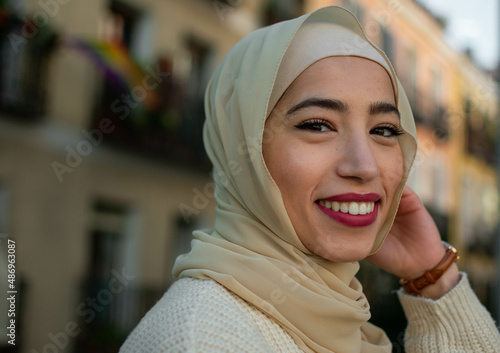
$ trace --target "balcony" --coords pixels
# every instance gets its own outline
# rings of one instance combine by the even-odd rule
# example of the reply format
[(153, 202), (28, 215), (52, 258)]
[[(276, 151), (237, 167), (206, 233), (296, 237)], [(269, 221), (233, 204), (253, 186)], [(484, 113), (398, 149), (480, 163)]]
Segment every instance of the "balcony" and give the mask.
[(447, 108), (435, 102), (435, 99), (428, 93), (420, 90), (404, 88), (408, 96), (416, 124), (428, 128), (432, 130), (436, 139), (442, 141), (447, 141), (449, 134), (448, 113)]

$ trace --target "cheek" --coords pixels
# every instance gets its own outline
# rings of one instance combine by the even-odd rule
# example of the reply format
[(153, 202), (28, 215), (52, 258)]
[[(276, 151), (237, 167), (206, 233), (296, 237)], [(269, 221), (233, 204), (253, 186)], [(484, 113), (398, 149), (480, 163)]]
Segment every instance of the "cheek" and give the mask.
[(386, 186), (389, 190), (391, 194), (395, 193), (403, 177), (404, 171), (404, 162), (401, 150), (399, 149), (393, 152), (389, 158), (386, 154), (380, 158), (381, 162), (380, 171), (381, 169)]
[(264, 151), (264, 156), (268, 170), (280, 190), (284, 200), (285, 204), (289, 207), (298, 202), (303, 202), (305, 197), (309, 197), (317, 182), (318, 176), (321, 172), (318, 161), (319, 157), (317, 151), (314, 152), (299, 143), (288, 140), (275, 143), (268, 145)]
[(265, 156), (267, 166), (271, 175), (278, 186), (284, 197), (287, 194), (289, 190), (295, 188), (295, 184), (300, 185), (299, 181), (302, 176), (302, 168), (303, 160), (301, 156), (294, 153), (292, 149), (274, 145)]

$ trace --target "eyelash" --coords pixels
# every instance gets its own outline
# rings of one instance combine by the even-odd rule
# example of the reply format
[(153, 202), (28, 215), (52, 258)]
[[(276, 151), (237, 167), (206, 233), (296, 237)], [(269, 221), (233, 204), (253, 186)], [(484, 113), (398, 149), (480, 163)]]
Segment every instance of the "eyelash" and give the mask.
[[(309, 130), (315, 133), (321, 133), (326, 131), (321, 131), (321, 127), (323, 126), (327, 127), (330, 131), (336, 131), (332, 124), (328, 121), (323, 119), (313, 119), (307, 120), (302, 122), (295, 126), (295, 127), (302, 130)], [(384, 136), (383, 133), (378, 135), (385, 138), (390, 138), (399, 136), (405, 133), (405, 132), (401, 127), (397, 127), (393, 125), (389, 124), (385, 124), (378, 126), (371, 130), (372, 133), (378, 130), (389, 130), (391, 134), (390, 136)]]
[[(303, 130), (310, 130), (317, 133), (323, 132), (320, 126), (326, 126), (329, 130), (333, 131), (335, 130), (331, 123), (329, 121), (322, 119), (314, 118), (316, 119), (307, 120), (302, 122), (297, 125), (294, 126), (297, 128)], [(313, 128), (315, 127), (320, 127), (319, 129)]]
[(383, 134), (380, 135), (379, 133), (379, 136), (386, 138), (396, 137), (404, 134), (406, 132), (400, 127), (395, 127), (394, 125), (388, 124), (385, 124), (378, 126), (371, 130), (373, 131), (378, 130), (382, 130), (386, 129), (390, 131), (392, 135), (388, 136), (384, 136)]

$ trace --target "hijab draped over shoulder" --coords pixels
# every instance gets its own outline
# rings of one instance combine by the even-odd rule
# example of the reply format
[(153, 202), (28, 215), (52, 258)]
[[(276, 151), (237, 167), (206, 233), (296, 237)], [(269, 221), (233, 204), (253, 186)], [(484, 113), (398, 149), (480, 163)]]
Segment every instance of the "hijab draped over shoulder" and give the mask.
[(333, 263), (311, 253), (300, 241), (287, 214), (280, 191), (267, 170), (262, 153), (262, 139), (273, 138), (272, 131), (264, 131), (264, 122), (281, 96), (299, 74), (316, 61), (329, 56), (356, 56), (375, 61), (385, 68), (391, 78), (403, 128), (407, 133), (397, 137), (404, 156), (404, 175), (388, 217), (377, 235), (372, 253), (380, 247), (393, 222), (404, 185), (416, 152), (416, 137), (414, 120), (405, 94), (387, 57), (366, 36), (356, 18), (349, 11), (333, 6), (322, 8), (301, 17), (257, 30), (244, 38), (232, 48), (212, 78), (206, 91), (205, 108), (207, 117), (204, 128), (204, 141), (207, 153), (213, 164), (213, 175), (216, 186), (215, 194), (217, 205), (214, 229), (193, 232), (192, 251), (176, 260), (174, 276), (215, 280), (274, 319), (290, 334), (300, 348), (306, 352), (334, 352), (338, 353), (371, 352), (391, 352), (391, 344), (384, 332), (367, 322), (370, 317), (369, 304), (355, 275), (360, 267), (357, 262)]

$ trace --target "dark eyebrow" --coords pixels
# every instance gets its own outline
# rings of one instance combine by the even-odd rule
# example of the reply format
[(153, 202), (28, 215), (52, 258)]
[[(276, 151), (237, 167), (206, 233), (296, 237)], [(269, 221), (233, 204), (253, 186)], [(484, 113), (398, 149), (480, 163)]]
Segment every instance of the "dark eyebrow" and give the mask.
[(341, 112), (347, 112), (347, 106), (339, 100), (333, 99), (329, 99), (313, 97), (314, 98), (309, 98), (295, 105), (289, 110), (288, 109), (287, 115), (290, 115), (302, 109), (310, 107), (318, 107), (330, 110)]
[(394, 104), (386, 102), (381, 101), (370, 104), (369, 113), (372, 115), (388, 113), (396, 113), (400, 118), (400, 113), (396, 106)]

